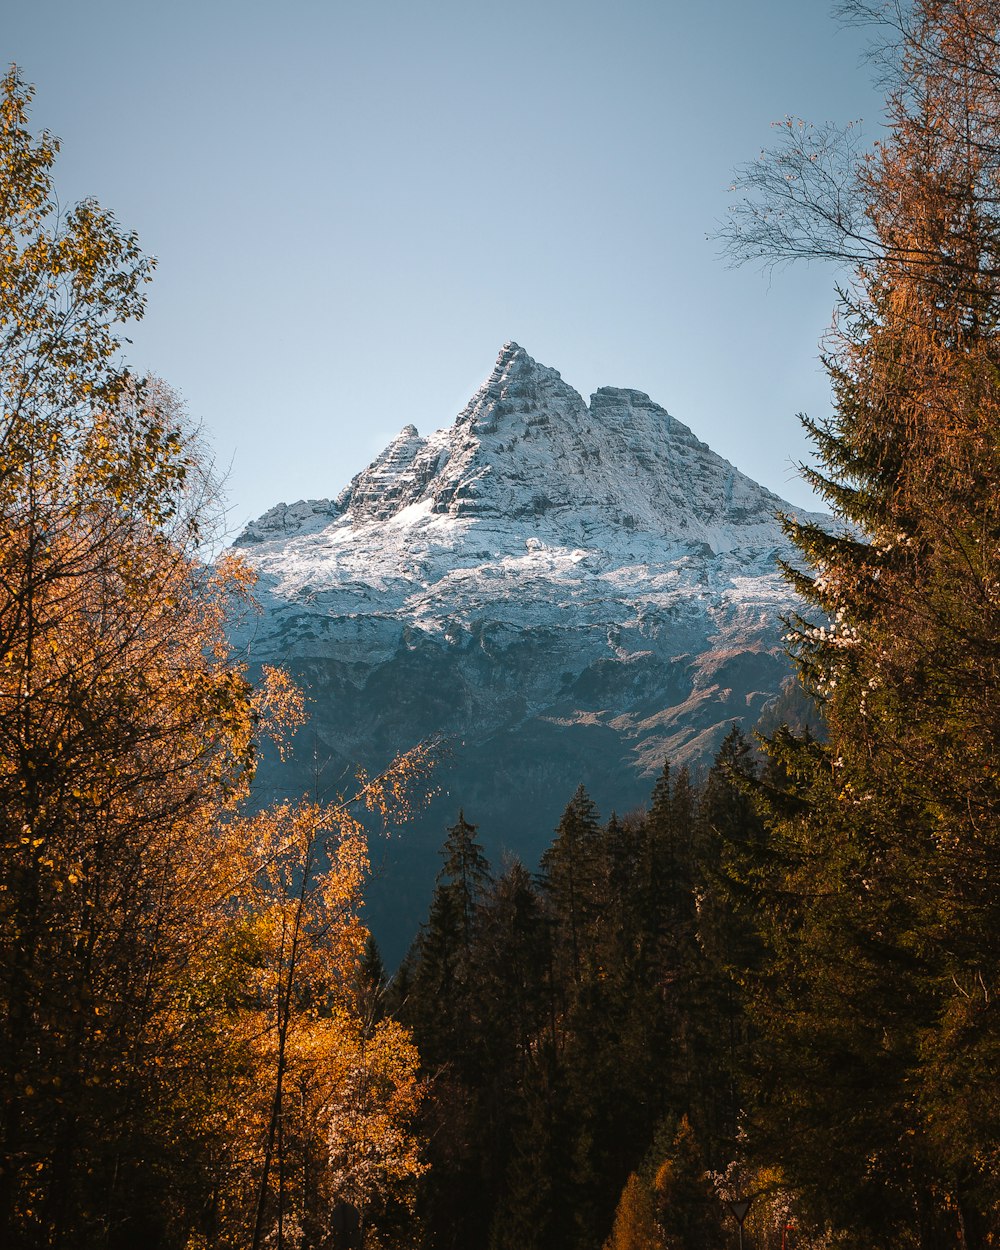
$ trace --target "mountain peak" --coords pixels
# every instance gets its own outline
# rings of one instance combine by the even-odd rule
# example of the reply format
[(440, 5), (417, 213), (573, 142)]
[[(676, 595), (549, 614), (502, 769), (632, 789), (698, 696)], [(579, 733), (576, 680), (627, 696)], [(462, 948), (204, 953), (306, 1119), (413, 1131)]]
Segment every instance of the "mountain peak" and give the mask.
[(513, 340), (508, 340), (503, 344), (498, 355), (495, 369), (504, 369), (509, 363), (522, 358), (531, 361), (531, 357), (527, 353), (523, 347)]
[[(319, 751), (334, 776), (356, 759), (382, 761), (405, 743), (443, 736), (456, 743), (441, 790), (473, 797), (500, 839), (530, 862), (538, 853), (525, 811), (546, 831), (558, 820), (566, 778), (596, 778), (600, 803), (626, 808), (641, 801), (664, 762), (705, 764), (735, 719), (752, 725), (789, 671), (781, 650), (782, 618), (799, 607), (775, 567), (774, 552), (793, 556), (773, 513), (788, 505), (747, 478), (641, 391), (602, 387), (587, 402), (556, 373), (511, 341), (503, 346), (488, 377), (452, 424), (423, 438), (408, 424), (333, 503), (276, 508), (243, 539), (246, 557), (259, 572), (264, 619), (246, 627), (255, 662), (285, 662), (313, 697), (314, 719), (294, 765), (307, 784)], [(425, 881), (432, 889), (434, 850), (446, 817), (426, 817)], [(397, 870), (387, 911), (398, 915), (413, 891)], [(279, 792), (289, 781), (265, 762), (257, 781)], [(400, 845), (414, 846), (414, 826)]]
[(545, 367), (538, 364), (527, 352), (523, 347), (513, 340), (507, 340), (500, 349), (493, 370), (487, 383), (530, 372)]
[[(740, 473), (642, 391), (602, 386), (588, 404), (554, 369), (537, 362), (512, 339), (502, 346), (491, 373), (450, 426), (423, 438), (409, 423), (334, 501), (338, 525), (357, 526), (399, 518), (398, 524), (423, 527), (437, 519), (489, 520), (491, 524), (525, 528), (549, 541), (586, 547), (598, 533), (603, 544), (620, 541), (623, 533), (643, 532), (657, 541), (721, 551), (747, 546), (772, 549), (783, 542), (774, 514), (788, 505)], [(282, 514), (282, 524), (290, 524), (293, 516)]]
[(517, 343), (509, 341), (501, 348), (492, 372), (456, 419), (455, 428), (473, 427), (480, 433), (487, 434), (497, 431), (502, 425), (523, 425), (523, 415), (529, 413), (540, 414), (560, 409), (564, 416), (586, 410), (581, 395), (562, 380), (558, 371), (536, 361)]

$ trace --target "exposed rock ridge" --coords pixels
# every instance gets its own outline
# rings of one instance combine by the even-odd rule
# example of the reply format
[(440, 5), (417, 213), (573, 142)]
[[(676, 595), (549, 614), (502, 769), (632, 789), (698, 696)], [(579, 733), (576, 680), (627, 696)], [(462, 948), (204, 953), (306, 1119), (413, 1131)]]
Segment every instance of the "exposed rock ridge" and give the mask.
[(775, 553), (794, 557), (774, 513), (790, 507), (745, 476), (641, 391), (603, 387), (587, 402), (557, 374), (508, 342), (487, 379), (449, 427), (422, 438), (411, 423), (335, 499), (276, 506), (247, 528), (239, 543), (258, 570), (263, 615), (232, 640), (256, 663), (286, 665), (310, 697), (311, 718), (289, 764), (261, 763), (261, 798), (314, 787), (318, 759), (332, 778), (348, 773), (355, 761), (378, 767), (402, 747), (441, 734), (455, 746), (438, 779), (443, 796), (401, 841), (395, 877), (384, 881), (383, 932), (412, 933), (432, 887), (441, 837), (460, 802), (481, 821), (492, 853), (504, 846), (534, 864), (571, 793), (582, 780), (605, 812), (645, 801), (665, 759), (699, 768), (709, 760), (735, 719), (752, 728), (772, 706), (790, 672), (782, 643), (782, 619), (800, 606), (775, 565)]
[(313, 531), (315, 517), (340, 518), (354, 526), (383, 522), (413, 509), (425, 516), (526, 522), (542, 529), (556, 527), (564, 539), (582, 542), (603, 526), (645, 532), (667, 540), (719, 552), (747, 546), (772, 549), (784, 541), (774, 514), (788, 505), (738, 471), (642, 391), (602, 387), (586, 402), (555, 370), (537, 363), (515, 342), (506, 343), (490, 375), (450, 427), (423, 438), (410, 423), (334, 501), (305, 501), (267, 514), (241, 534), (238, 545)]
[(234, 546), (249, 546), (273, 540), (281, 540), (292, 536), (313, 532), (326, 526), (341, 513), (337, 503), (328, 499), (316, 500), (301, 500), (289, 506), (283, 502), (275, 505), (261, 516), (247, 525), (235, 542)]

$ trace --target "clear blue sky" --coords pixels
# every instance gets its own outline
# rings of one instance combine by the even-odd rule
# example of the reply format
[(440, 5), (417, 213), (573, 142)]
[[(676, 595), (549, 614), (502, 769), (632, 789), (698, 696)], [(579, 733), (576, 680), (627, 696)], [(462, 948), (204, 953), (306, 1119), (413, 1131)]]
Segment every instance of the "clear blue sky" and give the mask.
[(806, 453), (794, 413), (825, 413), (829, 392), (816, 355), (834, 306), (834, 273), (820, 265), (763, 278), (756, 270), (727, 271), (706, 235), (726, 213), (732, 169), (770, 142), (770, 123), (790, 112), (814, 121), (863, 119), (873, 132), (881, 114), (855, 32), (839, 31), (824, 0), (505, 0), (268, 0), (7, 0), (0, 25), (0, 59), (17, 62), (37, 90), (32, 119), (64, 140), (55, 177), (64, 201), (92, 194), (132, 228), (160, 265), (129, 355), (179, 388), (229, 473), (232, 527), (279, 501), (333, 495), (408, 421), (425, 433), (450, 421), (511, 338), (587, 396), (601, 384), (644, 389), (737, 466), (797, 504), (811, 499), (790, 465)]

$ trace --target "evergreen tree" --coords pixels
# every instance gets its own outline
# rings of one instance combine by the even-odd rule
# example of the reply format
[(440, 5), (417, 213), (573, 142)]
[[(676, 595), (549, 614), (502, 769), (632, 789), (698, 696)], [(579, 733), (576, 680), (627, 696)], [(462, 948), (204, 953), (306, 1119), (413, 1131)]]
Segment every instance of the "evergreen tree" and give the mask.
[(708, 1158), (716, 1168), (722, 1169), (735, 1152), (741, 1113), (747, 1104), (751, 1057), (744, 991), (762, 959), (760, 929), (758, 877), (768, 853), (768, 837), (749, 790), (759, 775), (751, 744), (736, 724), (724, 739), (706, 781), (697, 812), (692, 886), (698, 898), (697, 949), (694, 973), (688, 984), (688, 1018), (691, 1031), (690, 1049), (697, 1059), (690, 1068), (691, 1100), (688, 1109)]
[(489, 864), (476, 837), (477, 828), (460, 813), (457, 823), (449, 829), (441, 851), (443, 861), (426, 920), (405, 962), (406, 995), (399, 1007), (399, 1019), (412, 1028), (424, 1071), (432, 1083), (420, 1126), (427, 1139), (431, 1176), (422, 1196), (423, 1234), (428, 1244), (442, 1247), (484, 1244), (491, 1210), (483, 1199), (484, 1174), (490, 1162), (475, 1146), (485, 1125), (481, 1101), (487, 1066), (482, 1025), (484, 1010), (476, 969), (476, 942), (481, 912), (491, 880)]
[(477, 920), (474, 974), (480, 1008), (477, 1013), (488, 1054), (488, 1071), (508, 1082), (514, 1082), (532, 1060), (538, 1038), (546, 1032), (546, 997), (543, 983), (546, 949), (542, 903), (529, 873), (519, 861), (513, 861), (496, 880), (484, 900)]
[[(766, 791), (775, 857), (760, 879), (768, 958), (755, 996), (765, 1094), (760, 1113), (768, 1145), (824, 1217), (874, 1244), (984, 1246), (999, 1234), (1000, 1180), (995, 1069), (1000, 1047), (996, 975), (1000, 960), (1000, 903), (993, 887), (1000, 864), (1000, 502), (1000, 270), (1000, 87), (997, 8), (990, 0), (915, 0), (911, 7), (850, 3), (849, 11), (890, 21), (884, 65), (890, 78), (887, 139), (850, 174), (859, 198), (832, 207), (810, 172), (823, 155), (807, 131), (789, 130), (789, 147), (765, 163), (757, 185), (773, 195), (754, 219), (763, 231), (753, 244), (788, 256), (788, 240), (807, 255), (825, 237), (861, 260), (828, 360), (837, 409), (830, 423), (806, 422), (821, 457), (809, 480), (848, 524), (839, 534), (788, 521), (807, 568), (787, 572), (818, 616), (797, 621), (792, 642), (803, 681), (822, 706), (829, 745), (778, 733), (769, 747), (788, 784)], [(838, 1165), (836, 1187), (827, 1183), (831, 1149)]]
[(542, 856), (542, 884), (548, 897), (554, 922), (554, 951), (556, 960), (568, 967), (572, 983), (578, 984), (582, 978), (585, 934), (599, 904), (600, 849), (600, 826), (596, 807), (581, 783), (560, 819), (554, 841)]
[(491, 881), (491, 870), (480, 843), (476, 839), (477, 827), (466, 821), (464, 811), (460, 810), (457, 823), (449, 829), (441, 853), (445, 861), (438, 878), (440, 889), (453, 897), (455, 910), (459, 921), (463, 960), (466, 964), (470, 957), (478, 907)]
[(479, 908), (491, 878), (490, 867), (475, 836), (478, 828), (466, 821), (461, 811), (457, 823), (449, 829), (441, 853), (444, 863), (437, 880), (428, 915), (408, 959), (410, 986), (409, 1002), (401, 1017), (412, 1024), (425, 1067), (432, 1071), (444, 1065), (461, 1066), (473, 1057), (469, 995), (473, 990), (473, 944)]

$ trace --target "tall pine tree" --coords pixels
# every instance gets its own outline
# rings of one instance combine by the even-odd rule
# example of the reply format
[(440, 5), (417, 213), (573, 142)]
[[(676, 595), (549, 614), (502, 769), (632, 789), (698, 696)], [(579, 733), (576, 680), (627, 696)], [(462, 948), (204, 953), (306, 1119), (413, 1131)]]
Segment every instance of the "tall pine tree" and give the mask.
[(994, 0), (916, 0), (909, 6), (853, 2), (848, 11), (888, 23), (884, 63), (891, 80), (887, 138), (848, 174), (857, 196), (823, 192), (824, 148), (808, 130), (788, 128), (789, 143), (744, 182), (765, 192), (765, 203), (741, 217), (752, 252), (852, 256), (861, 260), (827, 361), (837, 408), (829, 423), (806, 422), (821, 459), (808, 478), (847, 524), (838, 534), (788, 522), (807, 569), (788, 573), (816, 614), (794, 628), (793, 646), (803, 680), (822, 705), (829, 745), (778, 733), (769, 747), (789, 784), (769, 797), (775, 859), (761, 877), (770, 961), (757, 987), (768, 1146), (823, 1217), (873, 1244), (985, 1246), (1000, 1234), (1000, 1113), (995, 1076), (1000, 1051), (1000, 903), (994, 886), (1000, 866), (1000, 521), (1000, 12)]

